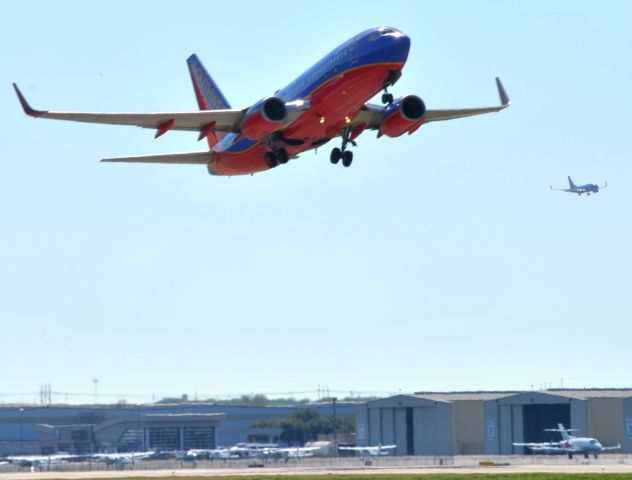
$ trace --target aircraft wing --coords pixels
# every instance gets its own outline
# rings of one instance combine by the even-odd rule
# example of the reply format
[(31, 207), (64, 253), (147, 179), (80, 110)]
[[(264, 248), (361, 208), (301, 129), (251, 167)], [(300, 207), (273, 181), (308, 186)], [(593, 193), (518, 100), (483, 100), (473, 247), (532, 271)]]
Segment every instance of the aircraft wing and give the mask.
[(360, 447), (362, 446), (349, 447), (339, 446), (338, 449), (346, 451), (367, 452), (371, 452), (377, 454), (381, 451), (386, 451), (395, 449), (398, 447), (395, 445), (386, 445), (382, 446), (368, 446)]
[[(499, 78), (497, 76), (496, 84), (501, 104), (491, 107), (469, 108), (465, 109), (447, 109), (427, 110), (421, 122), (423, 124), (431, 122), (448, 120), (472, 116), (501, 111), (509, 106), (511, 102)], [(384, 112), (385, 107), (367, 103), (360, 111), (353, 122), (353, 126), (365, 124), (367, 129), (376, 130), (380, 128), (385, 117)]]
[(425, 116), (426, 122), (449, 120), (459, 118), (501, 111), (509, 106), (511, 102), (499, 78), (495, 77), (496, 84), (500, 100), (500, 105), (493, 107), (472, 108), (466, 109), (454, 109), (432, 110), (428, 110)]
[(602, 447), (602, 451), (608, 451), (617, 450), (621, 449), (621, 445), (619, 444), (618, 444), (614, 446)]
[[(228, 109), (185, 112), (128, 113), (107, 113), (65, 112), (33, 109), (29, 104), (15, 83), (13, 85), (24, 112), (28, 115), (37, 118), (45, 118), (78, 122), (123, 125), (128, 125), (157, 130), (156, 138), (169, 130), (193, 131), (200, 132), (200, 139), (211, 131), (232, 132), (238, 133), (240, 124), (247, 109)], [(300, 116), (304, 110), (303, 104), (309, 105), (305, 102), (296, 101), (288, 103), (288, 120), (290, 124)]]
[(574, 450), (569, 448), (561, 447), (559, 442), (542, 442), (540, 443), (512, 443), (513, 446), (520, 447), (525, 447), (535, 452), (557, 453), (561, 453), (574, 452)]
[(212, 162), (214, 158), (214, 153), (206, 151), (208, 152), (194, 152), (167, 154), (147, 155), (139, 156), (121, 157), (107, 158), (100, 160), (103, 162), (145, 163), (179, 164), (208, 164)]

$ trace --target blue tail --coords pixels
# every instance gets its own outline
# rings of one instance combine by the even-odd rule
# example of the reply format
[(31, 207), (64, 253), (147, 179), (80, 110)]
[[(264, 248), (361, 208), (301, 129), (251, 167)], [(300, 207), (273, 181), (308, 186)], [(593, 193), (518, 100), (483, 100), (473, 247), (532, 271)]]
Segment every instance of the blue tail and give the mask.
[(569, 187), (571, 190), (575, 188), (575, 185), (571, 179), (569, 175), (568, 177), (569, 185)]
[(227, 109), (232, 108), (216, 84), (206, 70), (195, 54), (192, 54), (187, 60), (188, 65), (196, 96), (200, 110), (206, 110)]
[[(206, 70), (195, 54), (192, 54), (187, 60), (188, 65), (198, 105), (200, 110), (210, 110), (231, 109), (230, 105), (216, 84)], [(206, 136), (211, 149), (227, 134), (224, 132), (215, 132), (213, 129), (207, 132), (201, 130), (199, 140)]]

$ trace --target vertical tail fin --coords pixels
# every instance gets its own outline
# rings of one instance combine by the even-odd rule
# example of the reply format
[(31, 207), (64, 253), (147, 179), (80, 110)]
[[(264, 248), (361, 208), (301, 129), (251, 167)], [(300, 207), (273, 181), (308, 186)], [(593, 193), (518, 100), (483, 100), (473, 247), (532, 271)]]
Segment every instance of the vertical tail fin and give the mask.
[[(231, 109), (230, 105), (212, 78), (208, 73), (196, 55), (192, 54), (187, 60), (187, 62), (196, 97), (200, 110), (208, 110)], [(225, 136), (225, 132), (215, 132), (211, 130), (207, 136), (211, 149), (220, 140)]]
[[(563, 439), (564, 440), (568, 440), (570, 437), (568, 432), (567, 429), (565, 429), (563, 424), (559, 423), (558, 426), (558, 428), (560, 432)], [(569, 181), (571, 184), (572, 187), (573, 185), (571, 180), (570, 182), (570, 178), (569, 176)]]
[(570, 175), (569, 177), (568, 175), (569, 187), (570, 189), (574, 189), (575, 187), (575, 185), (571, 179)]

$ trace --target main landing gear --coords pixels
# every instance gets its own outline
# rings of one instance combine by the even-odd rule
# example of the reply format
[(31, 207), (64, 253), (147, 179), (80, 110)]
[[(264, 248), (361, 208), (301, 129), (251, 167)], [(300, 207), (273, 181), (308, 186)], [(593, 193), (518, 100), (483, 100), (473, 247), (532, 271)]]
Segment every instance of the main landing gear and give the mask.
[(272, 151), (265, 154), (265, 161), (269, 168), (274, 168), (280, 164), (284, 164), (288, 162), (289, 158), (287, 151), (282, 148), (278, 149)]
[(343, 167), (348, 167), (351, 165), (353, 158), (353, 152), (349, 150), (345, 150), (350, 142), (353, 146), (357, 146), (356, 142), (350, 139), (352, 129), (348, 126), (342, 130), (342, 144), (341, 148), (333, 148), (331, 152), (330, 158), (331, 164), (337, 164), (341, 159)]

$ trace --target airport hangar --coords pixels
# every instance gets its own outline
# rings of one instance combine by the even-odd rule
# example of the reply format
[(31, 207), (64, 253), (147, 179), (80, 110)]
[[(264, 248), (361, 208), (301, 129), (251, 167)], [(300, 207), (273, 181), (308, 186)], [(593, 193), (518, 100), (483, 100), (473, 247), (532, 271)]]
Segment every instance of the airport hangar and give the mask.
[(560, 433), (542, 431), (546, 428), (556, 428), (559, 422), (567, 428), (577, 428), (575, 435), (595, 437), (605, 446), (621, 444), (623, 453), (632, 453), (632, 389), (611, 389), (573, 390), (551, 389), (543, 391), (517, 392), (480, 392), (418, 393), (411, 395), (399, 395), (367, 402), (360, 407), (356, 419), (356, 445), (397, 445), (395, 455), (437, 455), (442, 456), (487, 454), (506, 455), (530, 453), (521, 447), (513, 447), (512, 442), (537, 442), (560, 441)]
[[(333, 415), (335, 406), (330, 402), (287, 407), (245, 406), (197, 403), (136, 405), (59, 406), (5, 405), (0, 407), (0, 455), (39, 454), (51, 454), (56, 452), (85, 453), (104, 451), (186, 450), (193, 448), (214, 448), (218, 446), (228, 446), (247, 441), (278, 442), (281, 430), (273, 428), (249, 428), (253, 422), (263, 419), (280, 419), (301, 409), (310, 408), (322, 415)], [(355, 417), (359, 403), (347, 402), (337, 402), (335, 408), (336, 415)]]

